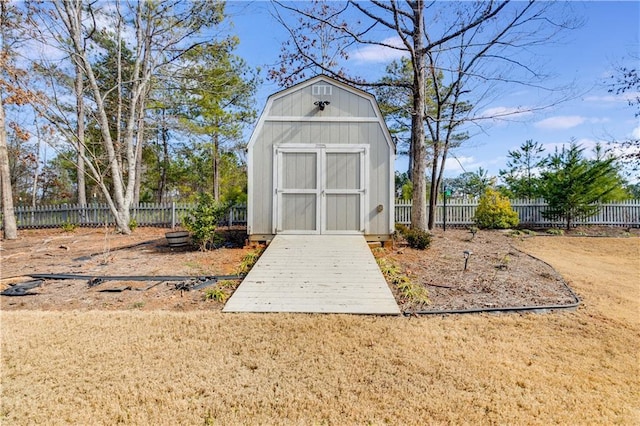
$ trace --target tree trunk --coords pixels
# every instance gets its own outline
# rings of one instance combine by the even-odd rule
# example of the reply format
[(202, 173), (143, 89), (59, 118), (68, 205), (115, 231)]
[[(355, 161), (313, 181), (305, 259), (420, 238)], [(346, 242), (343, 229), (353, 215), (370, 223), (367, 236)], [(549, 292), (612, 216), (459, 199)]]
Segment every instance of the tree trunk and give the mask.
[(77, 163), (76, 167), (77, 177), (77, 200), (79, 205), (83, 206), (87, 204), (85, 174), (85, 164), (84, 160), (85, 150), (85, 118), (83, 94), (84, 90), (83, 74), (79, 63), (76, 62), (75, 89), (76, 94), (77, 116)]
[(35, 165), (33, 181), (32, 192), (32, 197), (31, 204), (32, 208), (36, 208), (37, 192), (39, 176), (39, 169), (41, 145), (42, 139), (40, 133), (40, 129), (36, 121), (35, 125), (37, 133), (37, 139), (38, 139)]
[(161, 135), (162, 147), (162, 160), (159, 162), (161, 170), (160, 171), (160, 180), (158, 186), (157, 200), (160, 204), (163, 200), (166, 189), (168, 168), (169, 164), (168, 143), (168, 131), (166, 127), (165, 115), (166, 113), (164, 109), (162, 111)]
[(17, 226), (15, 216), (9, 166), (7, 143), (7, 137), (5, 123), (4, 105), (0, 97), (0, 182), (2, 190), (2, 204), (4, 235), (4, 239), (17, 239)]
[(137, 134), (136, 141), (137, 139), (136, 152), (135, 182), (133, 204), (137, 206), (140, 202), (140, 196), (142, 172), (142, 155), (144, 140), (144, 102), (140, 99), (139, 106), (139, 112)]
[(426, 183), (425, 176), (426, 158), (424, 122), (425, 116), (425, 83), (426, 79), (425, 68), (425, 57), (423, 41), (424, 29), (423, 10), (424, 6), (422, 1), (415, 1), (412, 5), (415, 29), (412, 35), (413, 41), (413, 55), (412, 60), (414, 76), (413, 92), (413, 106), (411, 144), (411, 149), (413, 164), (411, 177), (413, 186), (412, 197), (411, 228), (425, 230), (427, 223), (426, 212)]
[[(135, 180), (136, 178), (135, 184), (133, 202), (134, 205), (138, 205), (140, 202), (141, 179), (142, 175), (142, 164), (139, 160), (136, 164), (135, 175)], [(140, 152), (142, 147), (140, 141), (138, 141), (138, 144), (140, 144)]]
[(213, 150), (212, 154), (213, 160), (213, 195), (215, 202), (219, 201), (219, 195), (220, 197), (219, 190), (219, 136), (216, 132), (213, 136), (213, 144), (212, 148)]
[(430, 230), (434, 229), (435, 225), (435, 219), (437, 202), (438, 194), (438, 168), (440, 152), (438, 143), (434, 143), (433, 148), (433, 157), (431, 169), (431, 188), (429, 194), (429, 202), (428, 229)]

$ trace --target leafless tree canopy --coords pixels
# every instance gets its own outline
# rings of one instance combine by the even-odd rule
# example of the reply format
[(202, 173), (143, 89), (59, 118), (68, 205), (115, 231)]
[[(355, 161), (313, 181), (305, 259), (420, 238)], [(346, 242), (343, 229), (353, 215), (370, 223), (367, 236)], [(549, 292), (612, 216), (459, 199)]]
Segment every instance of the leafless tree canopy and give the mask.
[[(348, 83), (366, 87), (389, 86), (390, 81), (371, 81), (347, 72), (348, 48), (370, 46), (402, 52), (411, 64), (411, 79), (390, 82), (408, 90), (413, 98), (411, 109), (411, 144), (413, 195), (412, 226), (421, 229), (432, 228), (437, 194), (448, 153), (456, 132), (462, 125), (524, 112), (541, 106), (523, 105), (510, 111), (487, 115), (481, 112), (491, 101), (495, 100), (501, 86), (514, 84), (556, 93), (559, 88), (545, 86), (544, 64), (536, 63), (536, 57), (531, 52), (534, 47), (554, 42), (562, 31), (577, 26), (571, 13), (560, 9), (569, 7), (555, 3), (534, 1), (518, 2), (502, 1), (480, 2), (371, 1), (363, 2), (351, 0), (347, 2), (316, 2), (310, 7), (302, 8), (274, 0), (276, 14), (291, 36), (282, 49), (281, 64), (270, 71), (271, 78), (285, 84), (302, 77), (309, 71), (325, 73)], [(431, 190), (427, 192), (426, 171), (429, 163)], [(283, 17), (284, 13), (299, 18), (295, 24)], [(429, 192), (429, 220), (427, 224), (427, 196)], [(324, 53), (333, 46), (332, 54)]]
[[(34, 63), (50, 81), (47, 96), (34, 106), (74, 148), (78, 158), (78, 175), (84, 176), (84, 168), (100, 189), (116, 220), (118, 231), (129, 233), (130, 206), (139, 199), (142, 153), (144, 142), (144, 114), (152, 86), (191, 50), (207, 42), (208, 38), (202, 35), (204, 30), (216, 26), (223, 18), (223, 4), (219, 2), (194, 2), (186, 3), (174, 0), (154, 2), (111, 2), (99, 3), (80, 0), (29, 3), (33, 18), (32, 26), (35, 38), (40, 46), (46, 46), (69, 59), (74, 73), (70, 75), (46, 57)], [(100, 133), (100, 152), (89, 151), (83, 127), (86, 101), (90, 102), (90, 111)], [(107, 45), (113, 60), (113, 67), (106, 76), (99, 59)], [(75, 97), (75, 121), (67, 106), (69, 97)], [(65, 85), (72, 88), (71, 93), (62, 93), (60, 83), (70, 79), (69, 75), (75, 76)], [(82, 189), (85, 183), (78, 181), (80, 204), (87, 201)]]

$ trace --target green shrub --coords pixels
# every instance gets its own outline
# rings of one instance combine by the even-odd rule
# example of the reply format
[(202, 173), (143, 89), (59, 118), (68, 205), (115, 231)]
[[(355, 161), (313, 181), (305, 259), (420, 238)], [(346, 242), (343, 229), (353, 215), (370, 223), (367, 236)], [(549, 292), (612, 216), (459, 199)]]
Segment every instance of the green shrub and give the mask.
[(129, 228), (131, 231), (135, 231), (135, 230), (138, 226), (138, 224), (135, 218), (131, 218), (129, 222)]
[(474, 221), (479, 228), (488, 229), (504, 229), (516, 227), (519, 222), (518, 214), (512, 208), (509, 199), (499, 193), (495, 189), (488, 188), (480, 199), (474, 218)]
[(405, 237), (409, 246), (414, 249), (423, 250), (430, 246), (431, 242), (431, 234), (423, 230), (419, 229), (410, 229), (405, 233)]
[(215, 202), (210, 194), (204, 193), (199, 195), (197, 204), (195, 208), (190, 210), (183, 220), (185, 228), (190, 231), (193, 242), (203, 251), (215, 246), (220, 240), (216, 233), (217, 225), (224, 215), (228, 206)]

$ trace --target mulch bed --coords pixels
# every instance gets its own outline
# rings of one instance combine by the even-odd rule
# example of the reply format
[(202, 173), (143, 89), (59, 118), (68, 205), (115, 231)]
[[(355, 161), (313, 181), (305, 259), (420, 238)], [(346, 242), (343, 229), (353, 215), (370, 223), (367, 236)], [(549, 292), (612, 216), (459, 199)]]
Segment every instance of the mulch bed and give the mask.
[[(385, 257), (395, 262), (408, 277), (428, 290), (431, 304), (417, 304), (409, 301), (402, 304), (401, 309), (405, 312), (427, 311), (432, 312), (462, 310), (494, 310), (502, 308), (525, 308), (575, 304), (576, 298), (561, 276), (548, 264), (521, 251), (517, 247), (519, 238), (530, 238), (530, 236), (514, 235), (509, 231), (478, 231), (475, 236), (467, 230), (451, 229), (446, 231), (434, 230), (431, 246), (423, 251), (415, 250), (407, 246), (404, 241), (397, 241), (394, 248), (386, 250)], [(469, 253), (465, 271), (465, 251)]]

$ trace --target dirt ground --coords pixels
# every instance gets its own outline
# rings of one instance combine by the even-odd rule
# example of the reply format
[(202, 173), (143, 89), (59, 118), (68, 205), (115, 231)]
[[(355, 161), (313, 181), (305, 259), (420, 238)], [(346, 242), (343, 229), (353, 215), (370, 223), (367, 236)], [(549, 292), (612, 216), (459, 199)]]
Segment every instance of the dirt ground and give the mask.
[[(18, 240), (0, 242), (0, 276), (6, 284), (6, 277), (14, 277), (32, 273), (53, 274), (72, 274), (94, 276), (131, 275), (143, 275), (154, 276), (167, 275), (202, 276), (235, 275), (244, 255), (252, 250), (241, 248), (221, 248), (207, 253), (189, 248), (169, 248), (164, 235), (169, 229), (151, 228), (138, 228), (130, 235), (122, 235), (102, 229), (79, 229), (72, 232), (64, 232), (58, 229), (21, 231)], [(166, 309), (170, 310), (219, 309), (221, 304), (203, 300), (204, 290), (192, 291), (176, 291), (176, 282), (144, 281), (108, 281), (89, 288), (88, 280), (79, 280), (48, 280), (41, 286), (32, 291), (37, 296), (9, 297), (0, 297), (1, 309), (85, 310), (89, 309), (110, 310), (132, 309), (147, 310)], [(119, 292), (108, 291), (127, 287), (132, 289)]]
[[(532, 235), (497, 231), (480, 231), (474, 236), (468, 230), (450, 229), (445, 232), (434, 230), (432, 246), (424, 251), (414, 250), (398, 241), (392, 249), (374, 250), (377, 257), (384, 257), (398, 265), (401, 271), (418, 284), (427, 288), (431, 304), (419, 304), (405, 300), (391, 284), (403, 312), (507, 308), (514, 307), (568, 305), (576, 300), (560, 275), (548, 264), (519, 250), (519, 243)], [(130, 235), (120, 235), (108, 230), (79, 228), (70, 233), (58, 229), (21, 231), (19, 240), (0, 242), (0, 290), (21, 279), (6, 279), (32, 273), (85, 275), (89, 276), (132, 275), (158, 276), (163, 275), (210, 276), (236, 274), (244, 256), (253, 251), (242, 247), (243, 237), (236, 234), (235, 245), (207, 252), (186, 248), (169, 248), (164, 235), (167, 229), (139, 228)], [(178, 310), (221, 310), (223, 303), (205, 299), (205, 290), (185, 291), (175, 289), (181, 282), (143, 281), (109, 281), (90, 287), (87, 279), (79, 280), (46, 280), (42, 286), (30, 291), (36, 295), (17, 297), (0, 296), (1, 310), (29, 309), (44, 310)], [(608, 232), (631, 237), (637, 235), (612, 227)], [(590, 230), (574, 230), (577, 235), (602, 232), (602, 229)], [(465, 271), (464, 251), (470, 252)], [(229, 295), (233, 290), (232, 286), (225, 290)]]

